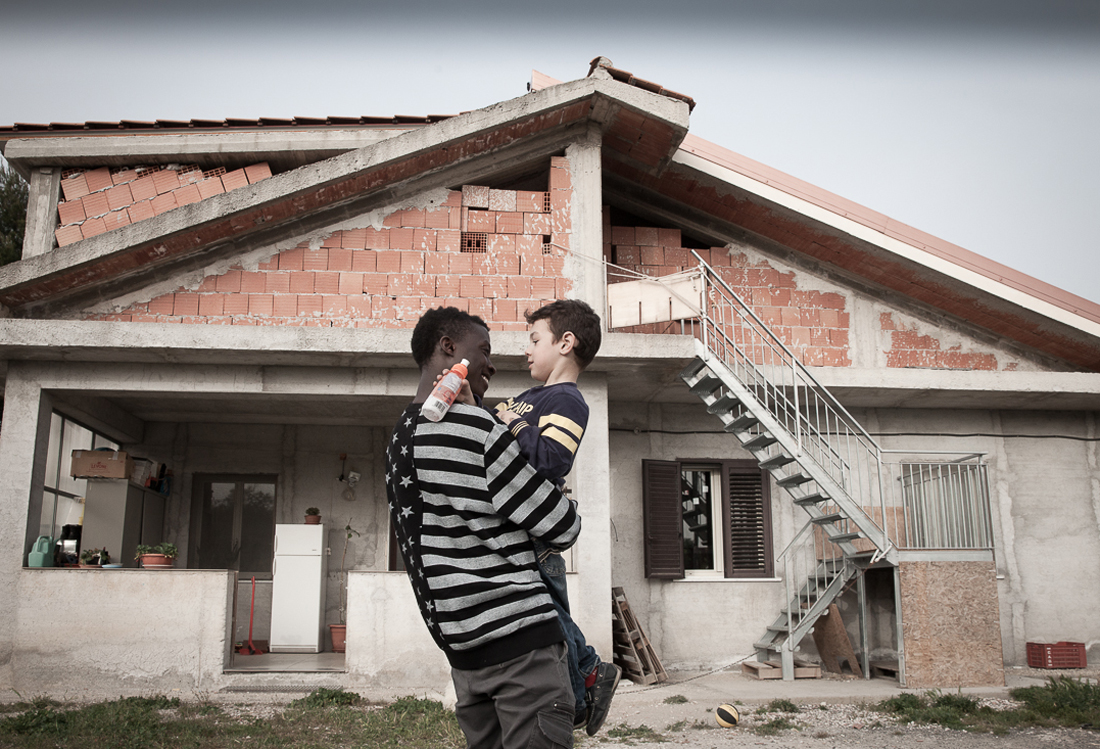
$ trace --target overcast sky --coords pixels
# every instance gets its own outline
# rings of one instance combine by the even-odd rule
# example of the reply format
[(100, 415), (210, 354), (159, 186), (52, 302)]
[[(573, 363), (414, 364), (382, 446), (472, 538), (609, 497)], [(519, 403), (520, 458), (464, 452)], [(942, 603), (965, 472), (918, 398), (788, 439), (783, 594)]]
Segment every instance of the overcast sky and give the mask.
[(167, 119), (459, 113), (523, 94), (532, 68), (564, 81), (583, 77), (593, 56), (695, 98), (692, 133), (1091, 300), (1100, 302), (1097, 221), (1100, 202), (1100, 8), (1099, 0), (871, 0), (557, 1), (552, 3), (329, 0), (233, 0), (23, 3), (0, 14), (0, 124)]

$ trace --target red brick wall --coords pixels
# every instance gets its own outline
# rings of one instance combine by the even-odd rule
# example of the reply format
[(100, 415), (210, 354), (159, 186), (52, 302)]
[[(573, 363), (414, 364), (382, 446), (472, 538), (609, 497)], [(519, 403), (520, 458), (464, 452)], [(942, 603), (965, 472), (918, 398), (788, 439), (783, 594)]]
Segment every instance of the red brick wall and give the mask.
[[(307, 244), (274, 255), (252, 272), (236, 267), (219, 276), (207, 276), (198, 288), (181, 288), (118, 312), (88, 314), (85, 319), (164, 323), (393, 328), (413, 327), (423, 311), (436, 306), (456, 306), (483, 317), (495, 330), (526, 330), (522, 312), (567, 295), (572, 285), (562, 274), (569, 245), (572, 190), (566, 158), (552, 158), (548, 192), (507, 191), (472, 185), (451, 193), (444, 204), (431, 209), (409, 208), (387, 215), (381, 229), (365, 228), (339, 231), (327, 236), (319, 248), (310, 249)], [(484, 234), (485, 252), (462, 252), (463, 232)]]
[(55, 230), (55, 238), (59, 247), (143, 220), (187, 204), (259, 181), (272, 175), (267, 163), (259, 163), (227, 173), (224, 168), (204, 171), (197, 166), (184, 166), (174, 169), (141, 166), (110, 169), (106, 167), (89, 170), (76, 170), (64, 173), (61, 185), (63, 200), (58, 204), (59, 228)]
[[(732, 288), (804, 363), (811, 366), (850, 366), (849, 347), (850, 316), (846, 309), (846, 298), (841, 294), (799, 288), (795, 273), (779, 271), (766, 261), (752, 261), (743, 253), (731, 253), (724, 247), (695, 250)], [(612, 227), (605, 218), (604, 256), (608, 261), (645, 275), (658, 276), (669, 275), (697, 265), (690, 249), (682, 247), (680, 230), (649, 227)], [(623, 328), (623, 332), (660, 333), (680, 333), (679, 325), (664, 323)], [(626, 276), (615, 276), (612, 270), (608, 282), (631, 280)]]
[[(940, 340), (933, 336), (919, 333), (916, 325), (906, 325), (895, 321), (892, 313), (880, 313), (880, 329), (889, 335), (889, 348), (886, 352), (887, 366), (893, 368), (921, 368), (975, 370), (995, 370), (999, 369), (996, 355), (989, 353), (974, 353), (962, 352), (962, 345), (954, 345), (944, 348)], [(1005, 369), (1015, 369), (1014, 362)]]

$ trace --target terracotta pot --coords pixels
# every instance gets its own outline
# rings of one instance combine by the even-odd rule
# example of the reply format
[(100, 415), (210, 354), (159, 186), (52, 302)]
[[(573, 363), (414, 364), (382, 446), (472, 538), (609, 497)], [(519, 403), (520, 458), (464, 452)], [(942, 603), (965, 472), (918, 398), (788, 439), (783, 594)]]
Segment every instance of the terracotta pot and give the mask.
[(320, 524), (321, 519), (321, 515), (305, 515), (305, 524)]
[(346, 652), (346, 624), (330, 624), (330, 633), (333, 647), (333, 651), (339, 653)]
[(144, 554), (139, 558), (140, 564), (143, 568), (154, 569), (166, 569), (172, 567), (173, 563), (173, 559), (162, 554)]

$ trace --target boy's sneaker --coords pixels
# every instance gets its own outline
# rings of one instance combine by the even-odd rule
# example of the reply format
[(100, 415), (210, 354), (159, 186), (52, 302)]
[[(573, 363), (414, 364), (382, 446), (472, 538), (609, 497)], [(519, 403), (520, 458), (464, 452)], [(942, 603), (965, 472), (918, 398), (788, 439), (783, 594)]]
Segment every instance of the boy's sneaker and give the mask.
[(588, 705), (588, 717), (586, 732), (589, 736), (593, 736), (599, 731), (607, 717), (613, 696), (621, 677), (622, 669), (616, 665), (604, 662), (600, 662), (597, 668), (595, 683), (585, 691)]

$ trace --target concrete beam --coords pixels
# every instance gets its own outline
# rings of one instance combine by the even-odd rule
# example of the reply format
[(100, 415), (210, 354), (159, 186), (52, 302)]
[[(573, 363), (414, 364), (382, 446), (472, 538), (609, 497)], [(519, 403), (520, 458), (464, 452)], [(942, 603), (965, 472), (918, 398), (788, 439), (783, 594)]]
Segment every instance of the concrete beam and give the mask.
[(55, 248), (55, 231), (59, 223), (58, 206), (60, 193), (61, 169), (56, 167), (39, 167), (30, 172), (29, 177), (26, 223), (22, 253), (23, 259), (45, 254)]
[(121, 133), (93, 136), (75, 136), (69, 133), (7, 141), (4, 156), (15, 169), (26, 176), (41, 167), (90, 168), (166, 164), (197, 164), (205, 169), (223, 166), (230, 170), (266, 161), (275, 173), (297, 168), (400, 135), (414, 127), (343, 130), (232, 132), (144, 135)]

